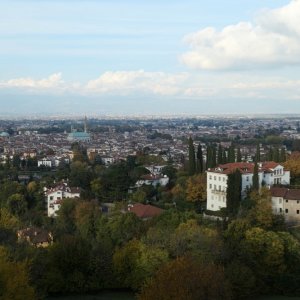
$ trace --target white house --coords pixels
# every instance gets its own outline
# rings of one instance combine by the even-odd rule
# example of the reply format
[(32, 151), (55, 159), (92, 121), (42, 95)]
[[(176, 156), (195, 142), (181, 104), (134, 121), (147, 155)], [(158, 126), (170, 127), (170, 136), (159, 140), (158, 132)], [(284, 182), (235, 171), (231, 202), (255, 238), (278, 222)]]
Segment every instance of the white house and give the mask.
[(144, 175), (136, 182), (135, 187), (140, 187), (144, 185), (151, 185), (155, 187), (159, 185), (162, 186), (166, 186), (169, 182), (169, 177), (166, 175), (158, 175), (146, 174), (148, 175)]
[(300, 223), (300, 189), (290, 189), (282, 187), (273, 187), (269, 190), (271, 191), (272, 201), (272, 209), (274, 214), (279, 214), (284, 215), (285, 219), (286, 222), (291, 223)]
[[(242, 182), (242, 198), (244, 198), (248, 189), (252, 186), (252, 179), (254, 171), (254, 163), (242, 162), (236, 163), (231, 163), (220, 165), (213, 169), (208, 169), (207, 174), (207, 210), (217, 211), (221, 209), (226, 207), (227, 199), (226, 200), (227, 185), (228, 175), (232, 173), (237, 169), (241, 172)], [(270, 187), (277, 184), (286, 185), (290, 185), (290, 172), (284, 169), (284, 167), (278, 163), (272, 162), (258, 163), (259, 186), (263, 185)]]
[(159, 175), (161, 174), (163, 169), (166, 166), (164, 165), (153, 165), (149, 166), (145, 166), (145, 168), (149, 170), (151, 173), (151, 174), (155, 175)]
[(65, 164), (69, 164), (70, 162), (70, 158), (67, 156), (48, 156), (38, 160), (38, 167), (39, 167), (43, 166), (52, 168), (53, 167), (57, 167), (61, 164), (60, 163), (64, 162)]
[(63, 200), (66, 198), (79, 198), (80, 196), (80, 188), (76, 187), (69, 187), (67, 183), (63, 182), (58, 184), (54, 187), (45, 190), (45, 192), (47, 203), (47, 209), (48, 217), (55, 217), (57, 216), (57, 212), (59, 209)]

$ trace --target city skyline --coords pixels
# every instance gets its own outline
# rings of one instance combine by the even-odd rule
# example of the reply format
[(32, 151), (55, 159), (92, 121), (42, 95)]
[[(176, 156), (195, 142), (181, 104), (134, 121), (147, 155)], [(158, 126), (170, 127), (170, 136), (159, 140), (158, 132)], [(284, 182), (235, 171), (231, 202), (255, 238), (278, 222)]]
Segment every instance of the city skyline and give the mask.
[(225, 3), (215, 0), (208, 4), (203, 1), (152, 1), (148, 3), (140, 3), (136, 0), (92, 1), (5, 1), (0, 0), (2, 25), (0, 30), (1, 60), (0, 84), (1, 114), (31, 115), (36, 114), (113, 114), (117, 115), (152, 114), (202, 114), (291, 113), (300, 112), (300, 79), (300, 33), (296, 18), (300, 13), (300, 1), (243, 1), (243, 6), (237, 1), (230, 0)]

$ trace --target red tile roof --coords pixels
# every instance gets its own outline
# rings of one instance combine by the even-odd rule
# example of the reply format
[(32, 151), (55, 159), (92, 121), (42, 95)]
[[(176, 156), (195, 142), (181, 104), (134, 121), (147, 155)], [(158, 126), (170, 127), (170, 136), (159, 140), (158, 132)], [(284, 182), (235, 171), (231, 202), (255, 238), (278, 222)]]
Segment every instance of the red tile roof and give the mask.
[(134, 205), (128, 208), (128, 211), (132, 212), (137, 216), (141, 218), (152, 218), (152, 217), (160, 215), (163, 211), (163, 209), (150, 205), (138, 204), (134, 204)]
[[(230, 174), (239, 169), (242, 174), (250, 174), (254, 172), (254, 168), (255, 164), (254, 163), (244, 162), (237, 162), (233, 163), (229, 163), (217, 166), (215, 169), (209, 169), (209, 171), (225, 174)], [(273, 169), (280, 165), (281, 164), (272, 161), (268, 161), (268, 162), (259, 163), (259, 172), (272, 173)]]
[(272, 197), (280, 197), (289, 200), (300, 200), (300, 189), (292, 189), (277, 187), (273, 187), (270, 189)]

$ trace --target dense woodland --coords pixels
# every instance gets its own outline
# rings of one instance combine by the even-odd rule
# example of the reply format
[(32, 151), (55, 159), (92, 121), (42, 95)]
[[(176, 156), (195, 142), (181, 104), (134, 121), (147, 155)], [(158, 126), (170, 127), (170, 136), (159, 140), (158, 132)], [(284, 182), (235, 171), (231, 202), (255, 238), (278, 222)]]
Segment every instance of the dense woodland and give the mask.
[[(208, 160), (204, 166), (201, 146), (195, 149), (192, 138), (186, 143), (189, 148), (189, 159), (182, 170), (176, 170), (170, 161), (163, 171), (171, 178), (167, 187), (143, 186), (133, 193), (128, 193), (128, 189), (141, 175), (146, 174), (145, 164), (162, 162), (160, 157), (153, 157), (144, 153), (107, 167), (103, 166), (100, 159), (96, 157), (90, 162), (83, 146), (73, 145), (75, 156), (71, 165), (61, 165), (56, 171), (42, 170), (38, 179), (33, 177), (26, 183), (18, 181), (18, 174), (23, 174), (24, 170), (35, 170), (34, 162), (23, 164), (16, 158), (1, 167), (0, 202), (0, 299), (43, 299), (49, 295), (92, 293), (107, 289), (128, 289), (134, 291), (139, 300), (156, 299), (250, 299), (260, 294), (300, 295), (300, 240), (286, 227), (283, 217), (272, 215), (269, 191), (263, 188), (259, 190), (254, 186), (246, 200), (241, 201), (237, 195), (239, 187), (239, 173), (232, 174), (229, 184), (228, 209), (219, 213), (225, 218), (218, 221), (211, 221), (203, 217), (206, 193), (206, 169), (217, 164), (241, 159), (237, 145), (225, 150), (211, 143), (208, 147)], [(56, 218), (47, 218), (43, 188), (61, 180), (68, 180), (71, 185), (82, 188), (81, 199), (65, 199)], [(25, 242), (17, 242), (17, 230), (29, 226), (37, 226), (49, 230), (54, 235), (54, 243), (46, 249), (36, 248)], [(300, 177), (300, 152), (294, 152), (288, 156), (280, 145), (275, 148), (270, 147), (270, 158), (283, 163), (291, 170), (294, 184), (298, 184)], [(141, 220), (132, 213), (121, 212), (129, 202), (151, 203), (164, 209), (164, 214), (149, 220)], [(115, 202), (115, 209), (108, 214), (101, 212), (100, 203)], [(256, 161), (262, 160), (257, 154)]]

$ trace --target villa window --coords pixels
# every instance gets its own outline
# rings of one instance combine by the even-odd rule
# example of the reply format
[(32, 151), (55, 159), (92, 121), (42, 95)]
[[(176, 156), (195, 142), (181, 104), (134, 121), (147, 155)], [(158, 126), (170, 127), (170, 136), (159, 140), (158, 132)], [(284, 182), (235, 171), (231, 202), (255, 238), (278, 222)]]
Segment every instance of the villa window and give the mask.
[(285, 213), (288, 214), (288, 209), (285, 209)]
[(297, 210), (297, 214), (299, 214), (299, 210)]

